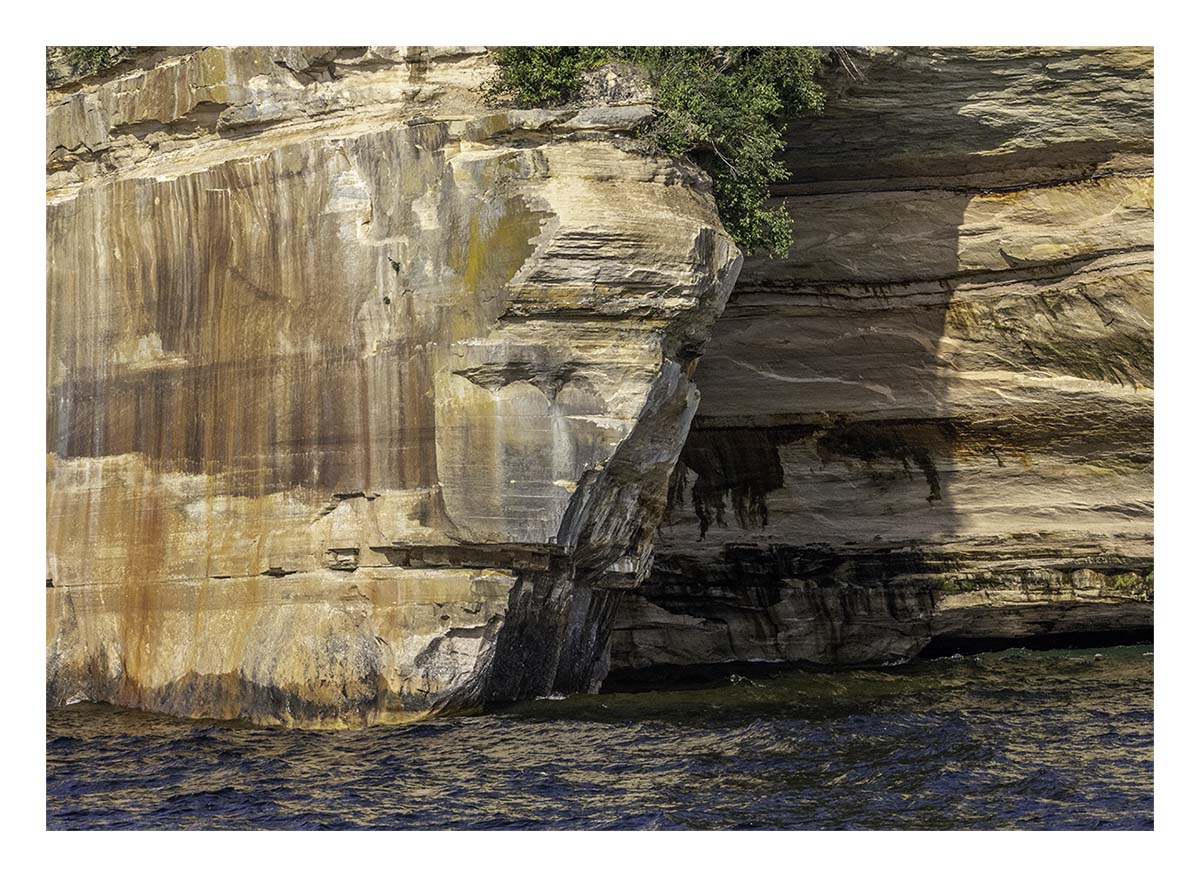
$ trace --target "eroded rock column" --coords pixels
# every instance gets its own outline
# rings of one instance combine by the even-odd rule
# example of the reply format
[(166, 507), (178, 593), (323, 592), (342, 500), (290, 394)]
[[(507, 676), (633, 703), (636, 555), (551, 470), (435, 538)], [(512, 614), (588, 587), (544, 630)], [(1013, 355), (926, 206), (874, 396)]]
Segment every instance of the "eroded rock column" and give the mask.
[(51, 93), (48, 106), (48, 701), (98, 700), (176, 714), (315, 726), (394, 721), (506, 699), (585, 689), (602, 677), (615, 593), (644, 577), (669, 478), (699, 399), (689, 373), (738, 273), (740, 255), (720, 226), (705, 179), (688, 166), (639, 154), (624, 137), (649, 108), (503, 112), (481, 105), (477, 89), (491, 71), (487, 52), (469, 47), (224, 48), (149, 54), (113, 75)]

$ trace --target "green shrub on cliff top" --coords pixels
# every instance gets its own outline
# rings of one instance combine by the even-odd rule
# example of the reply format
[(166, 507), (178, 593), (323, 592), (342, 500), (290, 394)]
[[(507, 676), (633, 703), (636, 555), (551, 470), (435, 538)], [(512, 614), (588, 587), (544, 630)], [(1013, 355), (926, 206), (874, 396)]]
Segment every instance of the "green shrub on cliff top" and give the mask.
[(506, 99), (524, 107), (560, 104), (578, 95), (586, 71), (618, 59), (638, 66), (654, 89), (658, 114), (642, 134), (660, 154), (690, 157), (710, 174), (722, 223), (744, 251), (786, 255), (792, 240), (792, 222), (783, 206), (767, 207), (770, 185), (789, 176), (781, 159), (784, 125), (789, 118), (822, 109), (824, 96), (815, 79), (824, 59), (822, 53), (810, 47), (510, 47), (497, 51), (498, 74), (487, 84), (486, 93), (494, 99)]
[(63, 46), (61, 47), (47, 47), (47, 84), (53, 84), (63, 78), (71, 78), (86, 77), (115, 65), (126, 58), (131, 47), (121, 46)]
[(610, 50), (602, 47), (531, 46), (527, 47), (509, 47), (497, 49), (495, 55), (498, 71), (495, 77), (485, 85), (485, 93), (492, 98), (512, 101), (524, 108), (554, 105), (568, 100), (577, 95), (583, 83), (582, 75), (585, 71), (600, 66), (610, 59)]

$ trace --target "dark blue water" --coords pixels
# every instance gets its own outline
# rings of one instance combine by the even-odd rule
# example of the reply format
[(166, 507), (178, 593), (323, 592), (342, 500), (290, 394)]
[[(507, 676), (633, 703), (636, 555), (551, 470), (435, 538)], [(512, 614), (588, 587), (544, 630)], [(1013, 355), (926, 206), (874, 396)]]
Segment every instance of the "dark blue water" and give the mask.
[(50, 711), (47, 732), (47, 820), (49, 828), (325, 828), (625, 829), (777, 828), (882, 829), (899, 828), (1149, 829), (1153, 827), (1152, 659), (1148, 645), (1083, 651), (1009, 652), (925, 661), (883, 670), (824, 673), (790, 671), (695, 690), (583, 696), (524, 704), (490, 714), (360, 731), (282, 731), (173, 719), (97, 705)]

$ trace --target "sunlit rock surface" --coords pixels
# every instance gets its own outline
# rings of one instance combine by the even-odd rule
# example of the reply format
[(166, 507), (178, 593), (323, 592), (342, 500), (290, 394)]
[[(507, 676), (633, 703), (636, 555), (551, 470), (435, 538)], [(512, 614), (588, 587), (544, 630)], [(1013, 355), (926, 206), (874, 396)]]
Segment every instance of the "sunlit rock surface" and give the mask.
[(1143, 629), (1152, 624), (1153, 147), (1152, 52), (1138, 49), (854, 49), (828, 74), (829, 108), (789, 132), (790, 181), (777, 190), (795, 219), (796, 241), (787, 260), (752, 259), (721, 317), (740, 264), (700, 176), (687, 166), (646, 156), (629, 134), (650, 112), (644, 87), (597, 79), (584, 106), (515, 112), (483, 105), (478, 90), (491, 71), (488, 52), (472, 46), (146, 49), (111, 72), (52, 90), (47, 101), (48, 413), (47, 697), (52, 704), (96, 699), (173, 713), (321, 727), (395, 721), (502, 700), (593, 688), (609, 670), (756, 660), (870, 663), (910, 658), (926, 646)]
[(1153, 58), (1150, 49), (881, 49), (852, 51), (848, 67), (831, 75), (828, 110), (789, 132), (788, 163), (794, 178), (778, 190), (795, 219), (795, 243), (787, 260), (749, 259), (695, 376), (704, 398), (676, 473), (651, 579), (622, 603), (612, 642), (613, 669), (745, 660), (801, 660), (822, 663), (878, 662), (913, 657), (933, 638), (972, 641), (1143, 628), (1152, 624), (1153, 254)]
[(487, 52), (473, 48), (308, 47), (148, 51), (109, 74), (65, 86), (47, 97), (48, 441), (47, 697), (51, 705), (96, 699), (178, 714), (315, 726), (394, 721), (506, 699), (589, 689), (606, 673), (606, 638), (618, 593), (645, 577), (673, 469), (699, 399), (689, 374), (736, 278), (741, 258), (717, 219), (706, 179), (681, 163), (647, 157), (623, 133), (647, 117), (644, 104), (508, 112), (483, 106), (477, 91), (491, 70)]

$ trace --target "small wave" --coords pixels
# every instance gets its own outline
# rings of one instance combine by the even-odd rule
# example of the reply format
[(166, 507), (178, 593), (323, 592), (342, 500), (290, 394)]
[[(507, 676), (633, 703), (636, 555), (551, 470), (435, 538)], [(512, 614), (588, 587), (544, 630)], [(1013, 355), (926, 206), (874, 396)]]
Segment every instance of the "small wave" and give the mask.
[(747, 685), (758, 688), (763, 688), (763, 685), (745, 676), (737, 674), (732, 674), (729, 678), (729, 682), (734, 685)]
[(912, 670), (796, 673), (696, 690), (567, 697), (556, 692), (541, 699), (568, 702), (352, 732), (283, 732), (208, 722), (196, 724), (113, 708), (49, 710), (46, 741), (47, 825), (66, 828), (621, 828), (1072, 828), (1149, 828), (1153, 822), (1153, 689), (1148, 666), (1136, 650), (1095, 652), (1094, 648), (981, 661), (959, 655), (911, 663)]

